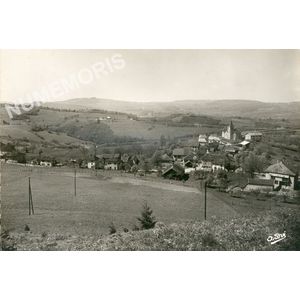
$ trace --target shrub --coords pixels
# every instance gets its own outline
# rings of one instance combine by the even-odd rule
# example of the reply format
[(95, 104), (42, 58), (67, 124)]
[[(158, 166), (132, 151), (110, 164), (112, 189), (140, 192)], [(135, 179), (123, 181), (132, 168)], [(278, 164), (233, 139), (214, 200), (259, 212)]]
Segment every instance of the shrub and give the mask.
[(154, 216), (152, 216), (153, 211), (151, 209), (146, 202), (143, 206), (141, 214), (141, 217), (137, 218), (140, 223), (141, 223), (141, 227), (144, 229), (149, 229), (154, 228), (157, 221), (156, 221)]

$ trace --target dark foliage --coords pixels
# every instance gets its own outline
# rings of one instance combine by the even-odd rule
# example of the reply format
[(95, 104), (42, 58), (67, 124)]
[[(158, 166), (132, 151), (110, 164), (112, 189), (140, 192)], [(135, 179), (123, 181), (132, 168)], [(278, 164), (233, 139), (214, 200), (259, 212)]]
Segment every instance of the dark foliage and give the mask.
[(149, 229), (154, 228), (157, 221), (156, 221), (154, 216), (152, 216), (153, 211), (151, 209), (148, 205), (149, 204), (145, 203), (142, 210), (141, 215), (142, 216), (137, 218), (141, 225), (142, 229)]

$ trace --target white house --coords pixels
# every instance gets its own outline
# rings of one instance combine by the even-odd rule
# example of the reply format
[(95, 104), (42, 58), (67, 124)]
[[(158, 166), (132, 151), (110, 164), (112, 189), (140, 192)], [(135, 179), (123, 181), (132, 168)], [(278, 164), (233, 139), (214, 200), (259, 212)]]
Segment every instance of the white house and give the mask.
[(212, 166), (212, 171), (214, 172), (220, 170), (225, 170), (225, 169), (224, 165), (220, 164), (213, 163)]
[(117, 163), (108, 163), (104, 165), (104, 169), (107, 170), (118, 170), (118, 166)]
[(210, 143), (214, 143), (215, 142), (220, 143), (221, 141), (220, 137), (219, 137), (215, 135), (210, 135), (208, 138), (208, 142)]
[(253, 132), (249, 132), (245, 134), (245, 140), (248, 141), (260, 141), (262, 138), (262, 133), (260, 132), (256, 132), (257, 131)]
[(207, 172), (211, 172), (212, 170), (212, 162), (208, 161), (201, 161), (201, 162), (196, 168), (196, 170), (199, 170)]
[(241, 142), (237, 145), (243, 148), (247, 148), (250, 144), (250, 141), (245, 140)]
[(47, 161), (41, 161), (40, 164), (40, 166), (48, 167), (52, 167), (52, 163)]
[(87, 167), (89, 168), (87, 169), (91, 169), (95, 167), (95, 162), (88, 162)]
[(265, 169), (263, 173), (256, 174), (256, 177), (263, 179), (269, 180), (273, 180), (274, 182), (274, 190), (280, 190), (281, 188), (286, 189), (292, 189), (292, 190), (296, 188), (297, 178), (297, 174), (296, 174), (288, 168), (286, 167), (282, 161), (281, 161), (271, 165)]
[(198, 141), (200, 145), (206, 145), (208, 142), (207, 136), (205, 135), (200, 134), (198, 138)]

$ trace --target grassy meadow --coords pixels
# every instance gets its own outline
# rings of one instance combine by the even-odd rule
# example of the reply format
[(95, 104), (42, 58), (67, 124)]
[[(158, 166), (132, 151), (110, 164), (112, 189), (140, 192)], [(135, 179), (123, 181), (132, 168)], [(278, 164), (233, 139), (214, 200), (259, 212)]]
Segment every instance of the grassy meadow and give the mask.
[[(117, 229), (122, 231), (124, 227), (131, 230), (136, 223), (143, 204), (147, 202), (152, 209), (157, 220), (167, 224), (176, 222), (195, 221), (203, 221), (204, 205), (203, 193), (197, 189), (192, 187), (172, 184), (168, 181), (149, 181), (138, 178), (124, 176), (120, 173), (113, 177), (105, 171), (99, 171), (97, 178), (92, 171), (84, 170), (77, 170), (77, 195), (74, 197), (74, 174), (72, 169), (46, 168), (33, 168), (9, 165), (2, 165), (2, 225), (4, 230), (22, 233), (26, 224), (30, 227), (31, 232), (40, 234), (44, 232), (69, 235), (104, 234), (108, 233), (110, 223), (114, 222)], [(210, 195), (207, 213), (209, 217), (213, 215), (221, 218), (232, 217), (236, 215), (235, 211), (214, 195)], [(35, 215), (28, 216), (28, 179), (30, 175)]]

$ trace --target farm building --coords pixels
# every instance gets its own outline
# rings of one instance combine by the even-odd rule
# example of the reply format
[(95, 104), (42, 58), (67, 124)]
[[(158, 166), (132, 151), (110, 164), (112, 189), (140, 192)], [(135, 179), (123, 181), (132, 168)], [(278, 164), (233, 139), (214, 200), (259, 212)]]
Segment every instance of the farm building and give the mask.
[(176, 162), (176, 160), (182, 160), (187, 154), (187, 150), (186, 152), (184, 148), (175, 148), (173, 151), (173, 158)]
[(273, 187), (274, 181), (271, 179), (259, 179), (255, 178), (253, 179), (249, 179), (248, 182), (244, 188), (244, 191), (248, 192), (253, 191), (262, 191), (264, 192), (273, 191)]
[(249, 132), (245, 134), (245, 140), (248, 141), (261, 141), (262, 137), (262, 133), (260, 132), (256, 132), (257, 131), (253, 132)]
[(185, 172), (184, 168), (180, 165), (179, 164), (175, 164), (169, 168), (162, 173), (162, 175), (164, 178), (171, 179), (184, 180), (188, 178), (188, 176)]
[(296, 187), (298, 177), (297, 174), (292, 171), (281, 161), (280, 161), (266, 168), (264, 172), (258, 175), (261, 178), (272, 180), (274, 180), (274, 190), (280, 190), (281, 188), (290, 189), (295, 189)]

